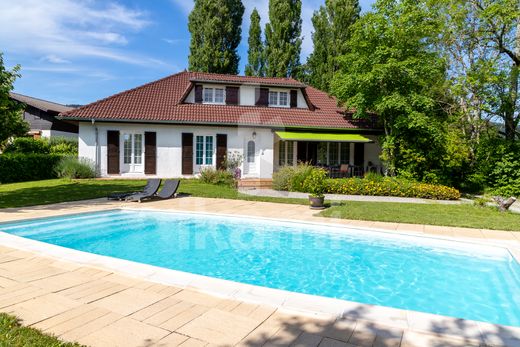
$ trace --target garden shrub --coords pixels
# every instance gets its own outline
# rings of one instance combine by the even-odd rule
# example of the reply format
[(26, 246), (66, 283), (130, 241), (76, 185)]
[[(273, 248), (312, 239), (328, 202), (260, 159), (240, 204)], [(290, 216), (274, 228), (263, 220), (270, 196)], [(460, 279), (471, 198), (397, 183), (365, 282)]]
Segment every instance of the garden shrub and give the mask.
[(283, 191), (290, 191), (290, 181), (293, 176), (294, 176), (295, 168), (292, 166), (285, 166), (280, 168), (277, 172), (273, 173), (272, 181), (272, 185), (273, 189)]
[(76, 138), (56, 137), (49, 139), (50, 153), (66, 155), (73, 156), (78, 156), (78, 141)]
[(29, 154), (33, 153), (44, 154), (59, 154), (73, 156), (77, 156), (78, 152), (78, 140), (73, 138), (67, 138), (61, 137), (49, 139), (35, 139), (31, 137), (17, 137), (12, 142), (7, 145), (3, 152), (6, 153)]
[(199, 179), (204, 183), (219, 185), (225, 185), (234, 186), (234, 178), (232, 173), (228, 171), (224, 170), (217, 170), (211, 167), (208, 167), (201, 169)]
[(299, 165), (296, 167), (283, 167), (273, 175), (273, 189), (278, 190), (303, 192), (314, 193), (315, 190), (312, 182), (317, 182), (317, 177), (323, 177), (324, 181), (324, 193), (354, 195), (390, 196), (403, 197), (412, 197), (430, 199), (456, 200), (460, 198), (460, 193), (457, 189), (437, 184), (420, 183), (415, 181), (393, 177), (387, 177), (373, 173), (369, 173), (363, 178), (352, 178), (334, 179), (326, 178), (326, 172), (324, 169), (313, 167), (309, 165)]
[(316, 168), (306, 163), (301, 163), (294, 167), (292, 166), (286, 166), (282, 167), (279, 171), (273, 174), (273, 188), (276, 190), (284, 190), (301, 192), (305, 192), (304, 185), (305, 180)]
[(0, 156), (0, 183), (9, 183), (48, 179), (56, 178), (57, 175), (54, 169), (62, 157), (61, 155), (51, 154), (31, 153), (27, 154), (13, 153), (5, 153)]
[(58, 177), (74, 179), (81, 179), (92, 178), (96, 177), (96, 174), (94, 162), (87, 158), (79, 158), (71, 156), (62, 157), (62, 158), (56, 166), (55, 171)]
[(404, 197), (410, 197), (430, 199), (455, 200), (460, 199), (460, 193), (457, 189), (441, 185), (416, 182), (393, 177), (384, 177), (380, 180), (372, 180), (365, 178), (327, 179), (327, 193), (353, 195), (389, 196)]
[(46, 154), (50, 153), (50, 146), (47, 140), (41, 139), (35, 139), (31, 137), (18, 137), (6, 146), (3, 153), (30, 154)]
[(326, 187), (327, 171), (321, 168), (312, 168), (303, 183), (303, 191), (310, 193), (312, 196), (320, 198), (324, 196), (324, 194)]
[(501, 160), (496, 163), (496, 165), (491, 173), (489, 178), (491, 182), (493, 190), (493, 194), (505, 197), (513, 196), (520, 197), (520, 155), (511, 152), (504, 155)]

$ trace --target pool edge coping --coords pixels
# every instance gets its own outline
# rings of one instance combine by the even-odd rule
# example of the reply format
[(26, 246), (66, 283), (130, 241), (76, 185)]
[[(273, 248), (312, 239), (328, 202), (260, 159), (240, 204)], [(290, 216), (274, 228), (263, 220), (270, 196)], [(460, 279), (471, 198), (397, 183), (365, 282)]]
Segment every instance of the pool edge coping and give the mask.
[[(485, 336), (489, 334), (502, 335), (506, 338), (520, 339), (520, 327), (509, 326), (457, 318), (422, 312), (361, 303), (253, 285), (184, 272), (112, 257), (94, 254), (26, 238), (0, 231), (0, 241), (2, 245), (31, 252), (39, 255), (73, 263), (112, 271), (129, 277), (202, 292), (213, 296), (269, 306), (290, 313), (316, 317), (329, 317), (360, 320), (391, 327), (428, 333), (433, 335), (474, 341), (480, 343), (486, 343)], [(359, 230), (384, 232), (391, 235), (399, 234), (406, 236), (423, 237), (455, 242), (470, 243), (492, 247), (499, 247), (507, 250), (517, 262), (519, 253), (514, 254), (509, 247), (501, 244), (490, 245), (481, 242), (451, 237), (440, 237), (436, 235), (425, 235), (419, 232), (404, 232), (356, 226), (350, 228)], [(244, 216), (219, 213), (147, 208), (140, 209), (136, 208), (115, 207), (104, 211), (121, 210), (146, 211), (156, 211), (170, 213), (180, 213), (240, 218)], [(334, 227), (347, 226), (339, 223), (327, 223), (255, 216), (245, 216), (258, 219)], [(51, 217), (62, 217), (87, 213), (95, 211), (64, 214)], [(459, 327), (470, 328), (473, 333), (478, 332), (478, 336), (468, 334)], [(362, 314), (348, 313), (360, 309), (365, 310)], [(439, 330), (438, 324), (442, 321), (446, 325)], [(30, 219), (24, 219), (12, 222), (22, 222)]]

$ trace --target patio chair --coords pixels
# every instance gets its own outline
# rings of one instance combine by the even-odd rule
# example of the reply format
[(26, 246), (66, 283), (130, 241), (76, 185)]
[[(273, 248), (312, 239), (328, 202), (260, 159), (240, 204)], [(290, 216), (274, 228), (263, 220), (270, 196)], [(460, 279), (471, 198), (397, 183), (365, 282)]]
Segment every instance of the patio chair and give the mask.
[(140, 202), (144, 200), (157, 198), (160, 199), (169, 199), (174, 197), (178, 189), (180, 182), (178, 179), (172, 179), (170, 180), (166, 180), (161, 190), (157, 194), (157, 191), (152, 194), (136, 194), (128, 197), (125, 201), (135, 201)]
[(140, 199), (144, 197), (147, 197), (152, 196), (156, 194), (160, 186), (161, 180), (157, 179), (152, 181), (154, 181), (148, 188), (148, 186), (141, 192), (137, 192), (129, 195), (124, 198), (125, 201), (138, 201), (135, 199)]
[(129, 192), (123, 193), (113, 193), (108, 195), (106, 199), (113, 200), (124, 200), (128, 197), (132, 195), (141, 194), (149, 194), (151, 191), (153, 195), (158, 189), (161, 183), (161, 179), (148, 179), (146, 184), (142, 191)]
[(349, 171), (349, 165), (347, 164), (341, 164), (340, 169), (340, 177), (344, 178), (347, 177), (348, 177)]

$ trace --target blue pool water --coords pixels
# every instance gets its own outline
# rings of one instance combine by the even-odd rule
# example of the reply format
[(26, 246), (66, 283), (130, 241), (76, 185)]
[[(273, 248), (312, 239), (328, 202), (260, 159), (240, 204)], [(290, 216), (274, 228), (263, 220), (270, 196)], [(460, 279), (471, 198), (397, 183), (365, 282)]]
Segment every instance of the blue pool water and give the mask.
[(110, 211), (5, 224), (0, 224), (0, 231), (69, 248), (227, 280), (297, 292), (412, 310), (520, 327), (520, 266), (505, 249), (417, 237), (396, 237), (381, 233), (303, 224), (191, 214), (116, 210)]

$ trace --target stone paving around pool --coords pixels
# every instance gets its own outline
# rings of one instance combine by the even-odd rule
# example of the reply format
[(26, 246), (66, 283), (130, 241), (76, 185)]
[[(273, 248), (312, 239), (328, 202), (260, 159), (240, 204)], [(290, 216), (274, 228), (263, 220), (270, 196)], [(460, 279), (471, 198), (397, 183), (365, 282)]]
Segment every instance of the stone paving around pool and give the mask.
[[(340, 316), (308, 311), (304, 313), (267, 302), (247, 301), (204, 293), (193, 287), (169, 286), (129, 276), (106, 268), (67, 261), (3, 245), (0, 249), (0, 311), (14, 314), (22, 319), (22, 323), (55, 335), (66, 341), (76, 341), (89, 346), (317, 346), (325, 347), (368, 346), (520, 346), (520, 329), (499, 326), (413, 312), (407, 312), (405, 316), (382, 320), (386, 308), (373, 306), (371, 312), (362, 313), (369, 305), (358, 305)], [(336, 220), (312, 216), (314, 212), (306, 206), (244, 201), (184, 197), (179, 199), (138, 204), (129, 204), (98, 200), (14, 209), (0, 209), (0, 222), (59, 215), (124, 207), (242, 215), (329, 223), (374, 228), (413, 234), (425, 234), (504, 245), (514, 250), (520, 248), (520, 235), (510, 232), (388, 223)]]

